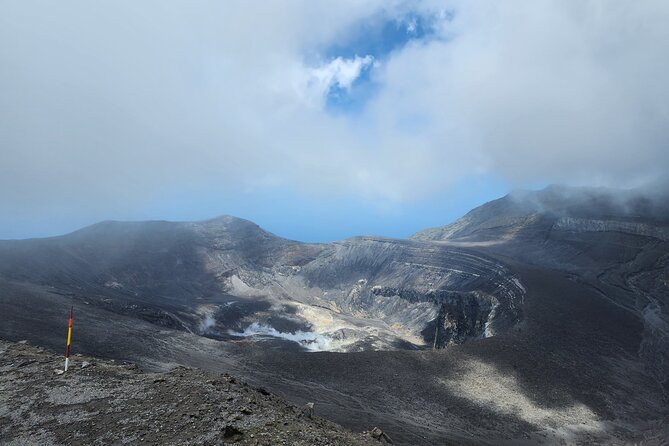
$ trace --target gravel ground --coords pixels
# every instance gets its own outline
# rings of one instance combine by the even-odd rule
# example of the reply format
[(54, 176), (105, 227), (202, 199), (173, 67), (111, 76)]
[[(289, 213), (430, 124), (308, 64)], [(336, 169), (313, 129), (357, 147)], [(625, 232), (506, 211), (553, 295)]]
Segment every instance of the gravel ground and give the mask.
[(212, 374), (195, 369), (180, 367), (166, 373), (142, 373), (135, 365), (80, 356), (72, 358), (69, 371), (58, 375), (56, 371), (64, 366), (62, 358), (27, 344), (0, 341), (0, 445), (116, 444), (241, 445), (330, 445), (380, 445), (369, 433), (354, 434), (335, 424), (315, 416), (311, 418), (303, 415), (301, 409), (287, 404), (264, 389), (252, 387), (226, 374)]

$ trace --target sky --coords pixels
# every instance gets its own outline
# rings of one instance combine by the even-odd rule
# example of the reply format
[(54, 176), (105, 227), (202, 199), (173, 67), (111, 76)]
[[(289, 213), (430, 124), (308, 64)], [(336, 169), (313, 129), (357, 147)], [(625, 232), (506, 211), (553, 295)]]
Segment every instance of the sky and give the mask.
[(225, 214), (246, 218), (283, 237), (307, 241), (329, 241), (362, 234), (404, 237), (426, 227), (447, 224), (474, 207), (518, 188), (536, 188), (551, 184), (629, 187), (668, 183), (669, 159), (669, 1), (615, 2), (603, 0), (425, 1), (369, 0), (202, 1), (146, 0), (117, 2), (0, 0), (0, 239), (52, 236), (103, 220), (199, 220)]

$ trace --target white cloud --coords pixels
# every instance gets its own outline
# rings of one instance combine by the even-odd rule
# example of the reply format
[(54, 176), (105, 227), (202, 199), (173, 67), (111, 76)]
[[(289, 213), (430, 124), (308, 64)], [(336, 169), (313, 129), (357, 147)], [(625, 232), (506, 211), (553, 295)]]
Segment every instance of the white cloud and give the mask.
[(332, 88), (337, 87), (343, 90), (350, 90), (351, 86), (359, 77), (364, 69), (368, 69), (375, 59), (370, 54), (363, 57), (357, 56), (352, 58), (348, 58), (337, 57), (329, 62), (313, 68), (303, 67), (298, 73), (298, 82), (297, 89), (308, 105), (322, 107), (324, 104), (328, 95)]
[[(288, 2), (118, 2), (104, 7), (88, 2), (3, 2), (0, 12), (0, 214), (30, 217), (50, 208), (56, 212), (97, 212), (101, 216), (113, 215), (115, 208), (140, 207), (171, 191), (205, 190), (238, 191), (286, 187), (318, 194), (353, 196), (375, 202), (401, 202), (442, 192), (454, 182), (471, 173), (491, 173), (520, 185), (537, 181), (629, 184), (665, 175), (669, 168), (669, 85), (664, 80), (669, 69), (669, 3), (659, 0), (624, 2), (560, 0), (504, 2), (480, 1), (413, 2), (349, 1), (326, 3), (296, 0)], [(331, 114), (322, 106), (330, 88), (349, 89), (375, 55), (335, 59), (313, 66), (324, 48), (343, 43), (372, 20), (401, 21), (425, 13), (434, 16), (437, 35), (394, 51), (373, 70), (376, 94), (355, 118)]]
[(416, 18), (411, 18), (408, 22), (406, 26), (406, 32), (409, 34), (413, 34), (416, 32), (417, 28), (417, 22)]
[[(669, 88), (663, 80), (669, 66), (669, 29), (662, 25), (669, 17), (669, 3), (656, 1), (628, 4), (594, 1), (557, 1), (498, 3), (482, 2), (453, 2), (456, 11), (453, 22), (444, 22), (441, 32), (448, 39), (408, 47), (390, 60), (381, 76), (385, 88), (370, 111), (386, 129), (408, 116), (421, 114), (431, 119), (431, 126), (421, 136), (420, 147), (439, 140), (439, 148), (434, 150), (435, 158), (444, 155), (444, 163), (458, 163), (464, 171), (470, 171), (477, 165), (519, 184), (548, 181), (631, 186), (663, 175), (669, 165), (669, 107)], [(462, 152), (476, 155), (468, 163)]]

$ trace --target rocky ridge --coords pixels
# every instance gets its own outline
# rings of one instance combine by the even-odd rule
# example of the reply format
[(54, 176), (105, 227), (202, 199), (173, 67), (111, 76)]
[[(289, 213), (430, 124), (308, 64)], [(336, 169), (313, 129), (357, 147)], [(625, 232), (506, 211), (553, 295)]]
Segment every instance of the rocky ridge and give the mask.
[(40, 240), (0, 241), (0, 281), (49, 285), (54, 293), (73, 297), (73, 301), (101, 307), (119, 314), (132, 314), (158, 325), (227, 341), (249, 336), (259, 341), (292, 342), (309, 350), (347, 351), (433, 348), (494, 335), (515, 325), (522, 317), (523, 286), (501, 262), (481, 253), (420, 242), (369, 237), (360, 237), (327, 244), (308, 244), (282, 239), (245, 220), (225, 216), (198, 223), (160, 222), (127, 223), (106, 222), (60, 237)]

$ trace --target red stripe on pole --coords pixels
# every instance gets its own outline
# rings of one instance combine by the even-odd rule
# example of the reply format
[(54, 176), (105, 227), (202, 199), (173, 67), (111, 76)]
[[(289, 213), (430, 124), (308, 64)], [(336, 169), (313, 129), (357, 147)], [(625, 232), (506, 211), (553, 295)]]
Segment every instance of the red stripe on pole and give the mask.
[(67, 343), (65, 355), (65, 363), (64, 372), (67, 372), (69, 363), (69, 358), (71, 339), (72, 330), (73, 322), (73, 305), (71, 305), (70, 311), (70, 315), (68, 327)]

